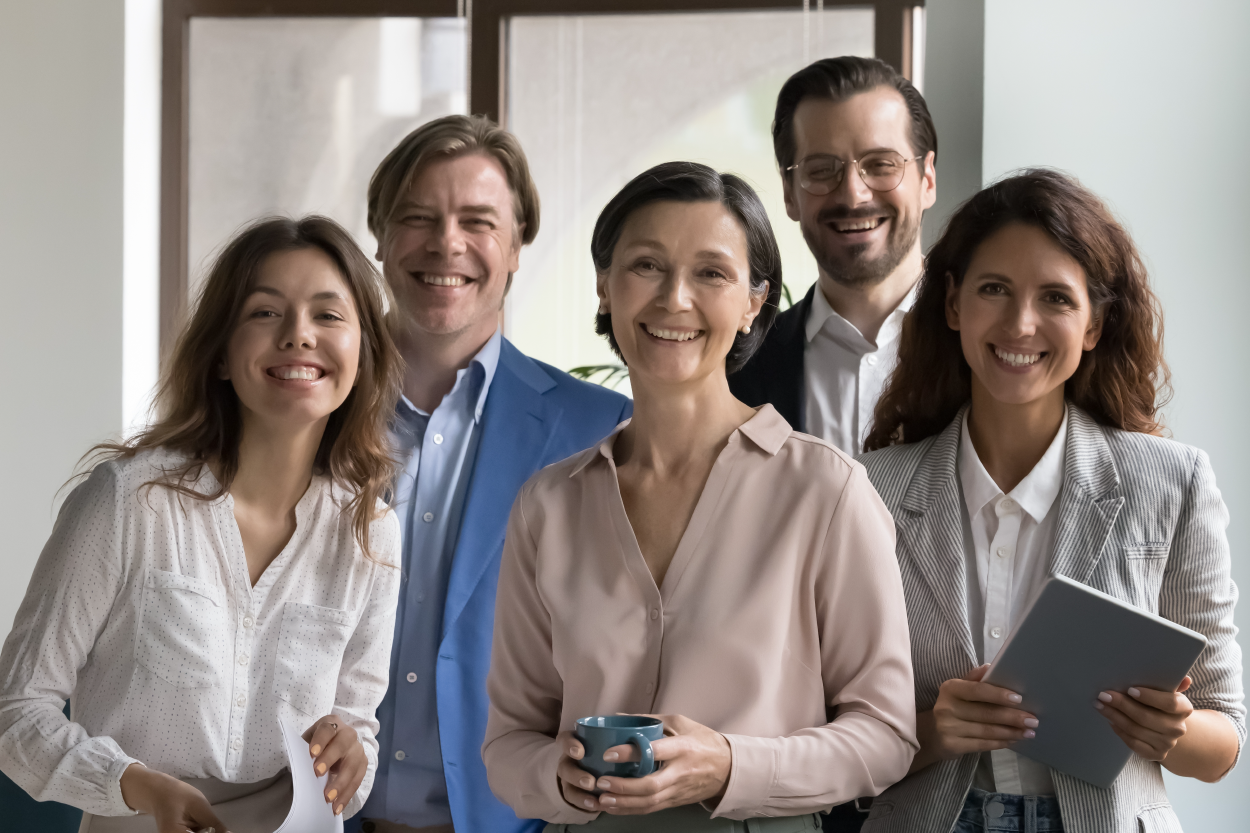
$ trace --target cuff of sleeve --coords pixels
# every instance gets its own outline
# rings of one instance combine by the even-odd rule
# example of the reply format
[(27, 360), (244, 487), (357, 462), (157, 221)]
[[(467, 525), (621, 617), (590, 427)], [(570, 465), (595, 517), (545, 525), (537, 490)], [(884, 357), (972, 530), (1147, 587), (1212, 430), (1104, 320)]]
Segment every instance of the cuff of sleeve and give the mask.
[(1218, 783), (1226, 778), (1237, 766), (1244, 748), (1245, 739), (1244, 735), (1245, 731), (1245, 724), (1226, 712), (1220, 711), (1219, 713), (1231, 723), (1234, 729), (1237, 739), (1238, 745), (1237, 752), (1233, 761), (1225, 772), (1214, 783)]
[(361, 783), (356, 792), (344, 807), (342, 818), (347, 819), (352, 817), (361, 811), (371, 792), (375, 781), (378, 761), (376, 751), (370, 743), (362, 743), (367, 759), (367, 769)]
[(765, 802), (772, 792), (778, 769), (777, 748), (772, 739), (739, 735), (724, 734), (731, 747), (731, 769), (725, 793), (712, 813), (712, 817), (744, 818)]
[(139, 814), (127, 805), (123, 797), (120, 782), (121, 777), (129, 766), (133, 764), (143, 765), (142, 761), (123, 755), (114, 759), (108, 766), (106, 786), (106, 797), (109, 807), (108, 816), (134, 816)]

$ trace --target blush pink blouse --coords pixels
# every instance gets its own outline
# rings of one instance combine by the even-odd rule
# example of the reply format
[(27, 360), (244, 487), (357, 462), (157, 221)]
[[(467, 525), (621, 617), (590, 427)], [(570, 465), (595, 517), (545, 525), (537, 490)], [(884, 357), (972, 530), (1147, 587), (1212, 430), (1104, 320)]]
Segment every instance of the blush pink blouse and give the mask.
[(681, 714), (723, 733), (733, 750), (729, 784), (712, 815), (738, 819), (812, 813), (861, 796), (876, 795), (905, 775), (917, 748), (909, 634), (895, 547), (894, 523), (860, 464), (822, 440), (796, 432), (768, 405), (731, 435), (713, 468), (661, 586), (657, 587), (641, 554), (620, 495), (612, 452), (618, 431), (595, 447), (540, 471), (523, 487), (512, 509), (499, 582), (491, 669), (487, 683), (491, 704), (483, 753), (491, 789), (520, 815), (560, 823), (584, 823), (597, 817), (564, 801), (555, 771), (562, 752), (554, 738), (584, 716), (623, 713)]

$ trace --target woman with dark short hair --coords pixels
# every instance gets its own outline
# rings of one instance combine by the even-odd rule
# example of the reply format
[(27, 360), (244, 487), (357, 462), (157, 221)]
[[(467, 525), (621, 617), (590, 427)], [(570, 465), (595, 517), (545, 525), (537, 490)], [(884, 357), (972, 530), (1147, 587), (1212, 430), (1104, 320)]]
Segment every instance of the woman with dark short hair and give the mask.
[[(1030, 170), (987, 187), (959, 209), (928, 257), (916, 303), (904, 324), (898, 364), (878, 404), (862, 463), (897, 521), (900, 564), (911, 626), (920, 748), (908, 777), (876, 799), (864, 831), (1097, 831), (1101, 833), (1180, 830), (1159, 769), (1214, 782), (1231, 770), (1245, 736), (1240, 650), (1235, 640), (1226, 511), (1205, 452), (1164, 438), (1158, 408), (1167, 389), (1160, 309), (1133, 241), (1100, 200), (1070, 177), (1050, 170)], [(1011, 751), (1013, 742), (1047, 731), (1046, 722), (1019, 708), (1019, 695), (980, 680), (1049, 575), (1063, 575), (1204, 634), (1209, 643), (1177, 691), (1138, 688), (1100, 693), (1092, 703), (1134, 754), (1109, 790), (1098, 788)]]
[[(754, 411), (731, 396), (725, 374), (746, 361), (772, 323), (781, 286), (779, 251), (760, 200), (743, 180), (693, 163), (660, 164), (631, 181), (602, 211), (591, 240), (600, 300), (597, 327), (629, 367), (635, 415), (601, 444), (533, 476), (514, 504), (505, 544), (488, 689), (491, 707), (483, 753), (492, 789), (521, 816), (604, 831), (800, 831), (819, 826), (815, 813), (859, 796), (876, 794), (903, 775), (915, 749), (910, 652), (890, 518), (858, 464), (826, 442), (793, 431), (770, 405)], [(579, 718), (619, 713), (659, 715), (667, 736), (652, 743), (659, 770), (642, 778), (595, 777), (577, 766), (587, 752), (571, 731)], [(607, 760), (637, 760), (633, 745), (609, 748)]]
[(385, 290), (375, 269), (345, 230), (327, 218), (268, 218), (248, 226), (224, 247), (205, 281), (201, 298), (170, 356), (157, 394), (155, 422), (127, 441), (96, 446), (97, 464), (67, 498), (39, 560), (0, 659), (0, 769), (36, 799), (58, 801), (84, 810), (82, 833), (273, 833), (292, 806), (292, 784), (282, 730), (303, 734), (308, 764), (329, 777), (323, 794), (334, 813), (355, 813), (368, 795), (377, 763), (376, 708), (386, 692), (398, 582), (399, 527), (383, 499), (395, 476), (387, 425), (398, 398), (401, 362), (384, 320)]

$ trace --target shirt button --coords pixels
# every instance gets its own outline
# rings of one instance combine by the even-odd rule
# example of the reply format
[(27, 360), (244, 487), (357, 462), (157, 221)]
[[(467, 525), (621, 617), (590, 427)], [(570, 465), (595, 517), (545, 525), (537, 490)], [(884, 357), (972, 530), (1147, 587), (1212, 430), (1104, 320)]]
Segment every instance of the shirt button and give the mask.
[(237, 661), (239, 666), (246, 666), (249, 661), (249, 657), (246, 655), (240, 655)]
[(1002, 627), (993, 627), (990, 632), (992, 638), (997, 639), (1002, 637), (1003, 631)]
[(422, 593), (417, 595), (417, 601), (422, 603), (424, 602), (426, 598), (424, 593)]
[(869, 355), (866, 360), (870, 366), (874, 366), (878, 363), (878, 359), (876, 355)]
[(418, 680), (418, 675), (414, 672), (408, 672), (406, 678), (409, 683), (414, 683)]
[(658, 609), (652, 609), (650, 612), (650, 618), (655, 621), (659, 615)]
[(405, 752), (402, 750), (397, 750), (394, 754), (395, 759), (399, 761), (403, 761), (406, 756)]
[(240, 751), (243, 745), (241, 739), (237, 738), (231, 742), (231, 748), (235, 751)]
[(442, 444), (444, 437), (440, 434), (434, 434), (433, 440), (435, 444)]
[(254, 621), (252, 617), (248, 616), (243, 619), (243, 627), (249, 629), (253, 627)]
[(1009, 498), (1006, 498), (998, 504), (997, 513), (1001, 518), (1002, 515), (1014, 513), (1017, 509), (1017, 505), (1015, 501)]
[(1001, 546), (995, 551), (999, 557), (1005, 558), (1011, 555), (1011, 550), (1005, 546)]
[(434, 519), (434, 514), (431, 512), (426, 512), (422, 517), (425, 522), (432, 522)]

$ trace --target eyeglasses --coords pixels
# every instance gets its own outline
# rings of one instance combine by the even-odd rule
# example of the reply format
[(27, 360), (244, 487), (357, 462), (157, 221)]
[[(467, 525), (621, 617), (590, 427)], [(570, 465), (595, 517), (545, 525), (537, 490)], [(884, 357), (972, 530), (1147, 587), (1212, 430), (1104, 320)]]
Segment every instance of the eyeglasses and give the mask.
[[(903, 178), (907, 163), (925, 158), (923, 155), (910, 158), (906, 158), (893, 151), (880, 151), (867, 154), (860, 159), (852, 161), (865, 185), (873, 191), (888, 192), (898, 187)], [(844, 178), (847, 165), (842, 159), (831, 155), (820, 154), (810, 156), (784, 170), (788, 173), (796, 168), (799, 172), (799, 184), (808, 193), (818, 196), (827, 195), (840, 186)]]

